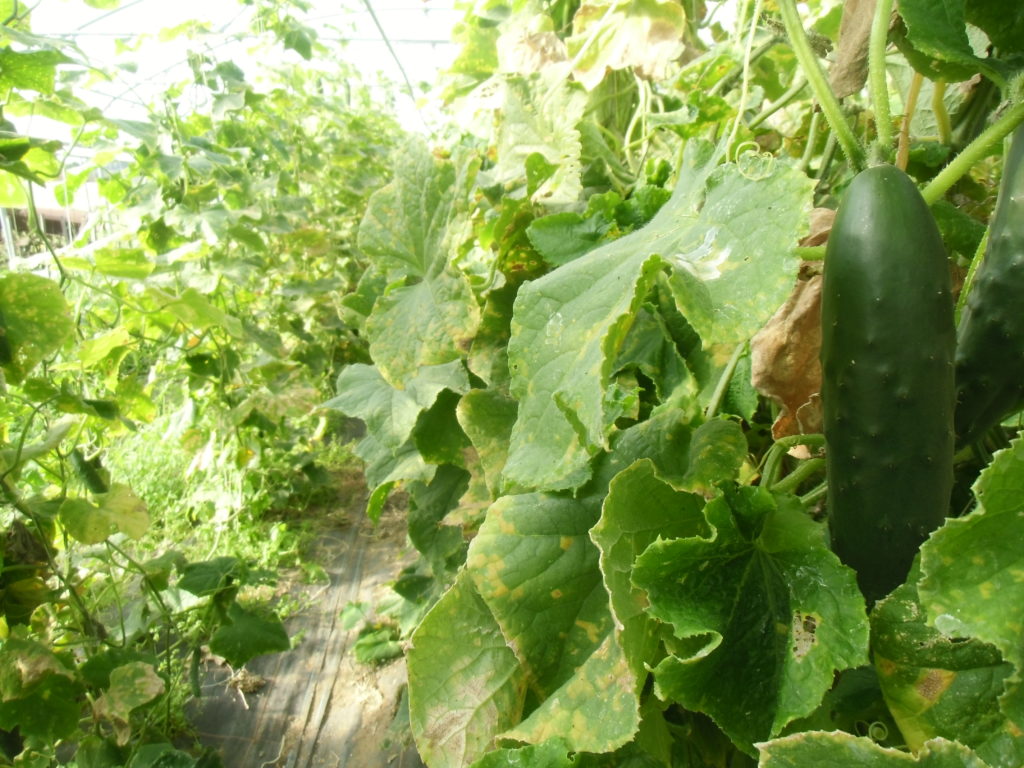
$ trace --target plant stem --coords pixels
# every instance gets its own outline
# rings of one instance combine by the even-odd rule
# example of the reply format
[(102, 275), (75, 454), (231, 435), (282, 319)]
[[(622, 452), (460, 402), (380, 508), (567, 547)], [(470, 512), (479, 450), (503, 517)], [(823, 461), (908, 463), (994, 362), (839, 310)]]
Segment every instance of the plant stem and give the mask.
[(800, 170), (806, 173), (809, 167), (815, 146), (821, 114), (819, 110), (815, 109), (812, 113), (808, 129), (808, 134), (807, 143), (799, 164)]
[(996, 146), (1024, 120), (1024, 101), (1014, 105), (1005, 112), (1003, 116), (984, 131), (960, 152), (921, 192), (927, 204), (932, 205), (940, 199), (951, 186), (963, 176), (967, 174), (973, 166), (993, 152)]
[(946, 146), (952, 143), (952, 130), (949, 116), (944, 99), (947, 83), (943, 80), (939, 80), (933, 84), (932, 108), (936, 121), (939, 134), (939, 141)]
[(820, 472), (825, 467), (825, 460), (821, 458), (812, 458), (803, 462), (789, 474), (775, 483), (770, 488), (773, 492), (784, 493), (794, 493), (806, 479)]
[(824, 445), (824, 436), (820, 434), (812, 434), (808, 435), (794, 435), (781, 438), (774, 442), (766, 454), (764, 461), (764, 467), (761, 474), (761, 483), (770, 489), (775, 486), (783, 458), (788, 450), (799, 445), (804, 445), (818, 447)]
[(710, 401), (705, 411), (705, 419), (710, 420), (717, 412), (723, 400), (734, 371), (746, 348), (746, 342), (742, 342), (736, 346), (719, 379)]
[(895, 166), (901, 170), (906, 170), (909, 158), (910, 128), (913, 115), (916, 110), (917, 101), (923, 84), (923, 76), (916, 71), (912, 78), (908, 91), (904, 113), (901, 124), (899, 139), (899, 145)]
[(792, 47), (803, 72), (811, 86), (813, 92), (832, 130), (852, 167), (856, 170), (861, 170), (865, 164), (865, 155), (843, 113), (840, 105), (826, 78), (823, 70), (811, 47), (797, 9), (795, 0), (778, 0), (778, 6)]
[[(792, 86), (774, 102), (765, 107), (759, 114), (754, 117), (748, 125), (748, 128), (752, 130), (758, 127), (767, 119), (790, 103), (804, 88), (807, 84), (806, 78), (798, 76)], [(814, 116), (820, 114), (815, 111)]]
[(795, 254), (804, 260), (820, 260), (824, 259), (825, 253), (825, 246), (797, 246), (794, 250)]
[(958, 325), (962, 312), (966, 304), (969, 293), (977, 271), (983, 261), (989, 237), (990, 230), (986, 229), (969, 267), (955, 307), (955, 320)]
[(893, 137), (886, 72), (886, 63), (885, 58), (888, 39), (888, 32), (893, 0), (877, 0), (870, 33), (868, 56), (868, 88), (875, 115), (875, 119), (878, 142), (885, 153), (891, 151)]

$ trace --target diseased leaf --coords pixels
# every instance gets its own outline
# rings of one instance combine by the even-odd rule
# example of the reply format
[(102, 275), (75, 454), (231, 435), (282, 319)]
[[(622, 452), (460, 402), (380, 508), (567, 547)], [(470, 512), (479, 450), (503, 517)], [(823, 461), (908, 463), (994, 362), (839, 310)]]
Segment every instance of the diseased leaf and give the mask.
[(474, 389), (463, 396), (457, 408), (459, 422), (473, 444), (484, 470), (486, 481), (493, 498), (497, 498), (502, 492), (502, 472), (507, 458), (508, 442), (516, 419), (517, 409), (516, 402), (495, 390)]
[(715, 495), (719, 484), (736, 479), (748, 450), (746, 439), (739, 424), (732, 420), (716, 418), (702, 424), (695, 430), (691, 438), (687, 471), (680, 484), (681, 489), (702, 494), (707, 497)]
[(59, 517), (62, 524), (72, 537), (85, 544), (98, 544), (118, 531), (132, 538), (140, 538), (148, 530), (150, 519), (146, 505), (130, 488), (121, 484), (114, 484), (108, 493), (95, 494), (96, 504), (82, 498), (67, 498), (60, 506)]
[(838, 45), (833, 62), (829, 70), (829, 80), (836, 97), (841, 99), (860, 91), (866, 82), (867, 72), (868, 40), (877, 0), (848, 0), (843, 6)]
[(905, 584), (876, 605), (871, 615), (873, 659), (885, 699), (909, 747), (917, 752), (927, 740), (937, 737), (958, 741), (981, 752), (982, 744), (1005, 727), (1006, 721), (996, 702), (1012, 669), (994, 647), (975, 640), (953, 641), (926, 624), (926, 617), (917, 600), (917, 591), (912, 584)]
[(516, 748), (509, 748), (494, 750), (472, 764), (471, 768), (522, 768), (526, 766), (530, 768), (571, 768), (576, 762), (568, 756), (569, 749), (564, 743), (557, 739), (553, 739), (540, 744)]
[(820, 317), (821, 277), (817, 275), (797, 282), (792, 294), (751, 342), (753, 384), (760, 393), (775, 400), (780, 406), (780, 412), (772, 427), (772, 435), (776, 439), (791, 435), (819, 433), (823, 427), (820, 401), (821, 375), (820, 353), (821, 337)]
[(631, 578), (634, 562), (638, 556), (659, 538), (680, 538), (705, 534), (707, 527), (702, 512), (705, 501), (697, 495), (676, 490), (658, 476), (656, 465), (649, 459), (640, 459), (615, 476), (603, 505), (601, 518), (589, 533), (599, 550), (601, 571), (616, 623), (616, 634), (626, 656), (627, 662), (637, 680), (645, 679), (645, 666), (654, 661), (661, 631), (660, 624), (647, 616), (648, 599), (644, 591), (633, 584)]
[(431, 768), (460, 768), (471, 765), (494, 747), (496, 736), (518, 722), (521, 716), (526, 686), (525, 676), (486, 604), (475, 591), (468, 571), (462, 571), (454, 584), (430, 611), (413, 634), (407, 656), (408, 663), (410, 724), (419, 754)]
[(34, 274), (8, 272), (0, 277), (0, 330), (9, 348), (8, 359), (0, 360), (10, 381), (18, 382), (40, 362), (54, 353), (72, 336), (74, 329), (69, 306), (56, 282)]
[(484, 522), (469, 547), (467, 566), (479, 595), (487, 604), (526, 672), (531, 686), (543, 699), (564, 683), (601, 644), (612, 625), (598, 564), (598, 551), (587, 535), (597, 517), (596, 510), (575, 499), (537, 493), (502, 497), (489, 508)]
[(667, 75), (669, 66), (683, 53), (683, 36), (686, 18), (682, 5), (668, 0), (584, 0), (573, 18), (573, 34), (567, 40), (570, 57), (573, 61), (575, 78), (589, 91), (601, 84), (607, 70), (633, 68), (640, 76), (661, 80)]
[(131, 737), (130, 715), (133, 710), (147, 703), (165, 692), (165, 684), (151, 664), (135, 661), (115, 668), (110, 673), (108, 689), (93, 703), (93, 711), (97, 717), (107, 719), (112, 723), (117, 743), (121, 745), (127, 744)]
[(810, 766), (828, 766), (832, 768), (990, 768), (968, 748), (958, 743), (938, 739), (928, 742), (916, 756), (897, 750), (880, 747), (871, 739), (840, 732), (805, 732), (757, 745), (760, 752), (759, 768), (806, 768)]
[(775, 497), (760, 487), (738, 487), (709, 502), (704, 511), (712, 535), (655, 541), (637, 560), (632, 581), (649, 594), (651, 616), (671, 625), (676, 640), (668, 644), (670, 655), (654, 669), (658, 695), (711, 716), (738, 747), (752, 754), (754, 743), (778, 734), (786, 724), (813, 711), (831, 685), (835, 672), (865, 663), (868, 633), (864, 602), (852, 574), (826, 546), (824, 526), (809, 520), (797, 498), (786, 496)]

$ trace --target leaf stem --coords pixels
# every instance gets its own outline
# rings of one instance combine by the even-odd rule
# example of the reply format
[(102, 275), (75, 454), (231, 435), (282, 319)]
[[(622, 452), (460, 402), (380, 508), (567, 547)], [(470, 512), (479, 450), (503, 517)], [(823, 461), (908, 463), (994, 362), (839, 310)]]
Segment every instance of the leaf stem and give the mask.
[(742, 356), (747, 346), (746, 342), (742, 342), (736, 346), (719, 379), (710, 401), (705, 411), (705, 419), (709, 420), (716, 415), (721, 404), (724, 399), (729, 383)]
[(822, 458), (812, 458), (804, 461), (785, 477), (779, 480), (770, 487), (771, 491), (779, 493), (794, 493), (804, 481), (818, 473), (825, 467), (825, 460)]
[(944, 100), (947, 84), (945, 80), (940, 80), (933, 83), (932, 110), (936, 121), (939, 137), (939, 141), (946, 146), (952, 144), (952, 131), (950, 119)]
[(794, 53), (831, 128), (851, 165), (856, 170), (861, 170), (865, 165), (865, 155), (843, 113), (838, 100), (828, 83), (824, 72), (809, 42), (797, 9), (795, 0), (778, 0), (778, 6)]
[[(798, 76), (791, 87), (774, 102), (765, 107), (761, 112), (754, 117), (748, 125), (748, 128), (752, 130), (757, 128), (766, 120), (781, 109), (788, 105), (807, 85), (807, 81), (805, 77)], [(820, 113), (815, 112), (815, 117)]]
[(877, 0), (870, 33), (868, 55), (868, 88), (875, 115), (875, 119), (878, 142), (887, 154), (891, 150), (893, 137), (885, 61), (889, 26), (893, 0)]
[(932, 205), (939, 200), (954, 183), (969, 172), (972, 167), (993, 152), (996, 146), (1024, 120), (1024, 101), (1014, 105), (1004, 113), (1002, 117), (991, 125), (962, 150), (922, 191), (922, 195), (928, 205)]
[(986, 228), (971, 262), (958, 298), (955, 309), (955, 320), (958, 325), (965, 306), (977, 271), (983, 261), (989, 238), (990, 230)]
[(923, 83), (923, 77), (919, 72), (915, 72), (913, 76), (909, 87), (899, 136), (897, 156), (895, 166), (905, 172), (909, 159), (910, 129), (912, 120)]

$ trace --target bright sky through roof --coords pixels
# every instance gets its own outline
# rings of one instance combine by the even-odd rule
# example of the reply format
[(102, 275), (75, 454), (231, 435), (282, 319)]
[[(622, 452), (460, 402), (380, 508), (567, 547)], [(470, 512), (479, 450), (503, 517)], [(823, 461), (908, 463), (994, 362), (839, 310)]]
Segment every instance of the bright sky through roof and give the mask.
[[(42, 0), (32, 13), (33, 32), (73, 39), (96, 67), (112, 73), (129, 61), (137, 65), (137, 72), (124, 72), (117, 83), (102, 84), (95, 90), (101, 95), (89, 100), (110, 114), (137, 118), (146, 103), (153, 101), (166, 86), (188, 76), (186, 61), (189, 50), (209, 50), (214, 57), (231, 59), (245, 70), (246, 46), (229, 43), (230, 36), (247, 31), (252, 8), (234, 0), (127, 0), (114, 10), (101, 10), (87, 6), (83, 0)], [(314, 0), (312, 11), (302, 20), (323, 38), (346, 40), (346, 58), (359, 67), (368, 83), (375, 81), (379, 72), (400, 86), (397, 101), (403, 122), (413, 129), (421, 125), (412, 101), (406, 96), (402, 69), (417, 90), (422, 83), (432, 84), (438, 71), (450, 63), (456, 52), (449, 39), (452, 26), (463, 14), (453, 9), (451, 0), (371, 0), (372, 8), (402, 67), (396, 63), (365, 4), (356, 0)], [(190, 20), (207, 23), (212, 32), (200, 41), (182, 37), (166, 42), (148, 41), (137, 53), (118, 52), (116, 42), (139, 34), (156, 35), (160, 30), (175, 27)]]

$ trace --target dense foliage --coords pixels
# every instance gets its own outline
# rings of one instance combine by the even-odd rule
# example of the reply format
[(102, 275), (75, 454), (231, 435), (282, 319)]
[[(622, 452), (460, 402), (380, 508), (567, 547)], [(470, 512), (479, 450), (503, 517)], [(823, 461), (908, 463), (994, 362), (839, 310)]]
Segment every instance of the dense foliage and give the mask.
[[(928, 0), (845, 2), (650, 0), (478, 0), (455, 31), (461, 54), (434, 89), (453, 121), (429, 137), (405, 137), (341, 78), (313, 31), (273, 2), (259, 10), (264, 29), (309, 62), (278, 72), (275, 87), (258, 87), (236, 66), (196, 55), (193, 79), (145, 122), (112, 121), (78, 103), (60, 80), (75, 71), (73, 51), (33, 36), (17, 12), (5, 24), (5, 112), (43, 110), (71, 121), (96, 158), (67, 183), (95, 174), (112, 208), (109, 235), (0, 276), (5, 541), (0, 582), (6, 638), (0, 646), (0, 727), (18, 741), (18, 765), (51, 765), (57, 743), (76, 744), (79, 766), (153, 765), (173, 748), (162, 742), (174, 692), (184, 696), (180, 660), (197, 660), (202, 643), (234, 664), (288, 645), (278, 619), (245, 599), (245, 588), (270, 577), (217, 538), (275, 504), (299, 503), (319, 475), (338, 412), (367, 424), (354, 450), (365, 466), (371, 519), (400, 488), (408, 500), (408, 538), (423, 556), (393, 586), (422, 616), (407, 642), (410, 726), (429, 768), (528, 766), (1019, 766), (1024, 760), (1019, 553), (1023, 445), (999, 426), (956, 455), (949, 518), (924, 544), (906, 582), (883, 599), (869, 602), (830, 545), (818, 359), (821, 247), (850, 182), (866, 167), (889, 161), (911, 174), (936, 219), (964, 305), (999, 187), (1003, 140), (1024, 118), (1020, 89), (1024, 13), (988, 0), (949, 0), (941, 17)], [(40, 183), (57, 171), (63, 149), (5, 128), (1, 177)], [(209, 557), (132, 548), (176, 516), (154, 515), (153, 502), (178, 504)], [(159, 450), (170, 443), (193, 453), (179, 474)], [(899, 337), (905, 330), (873, 319), (872, 325)]]

